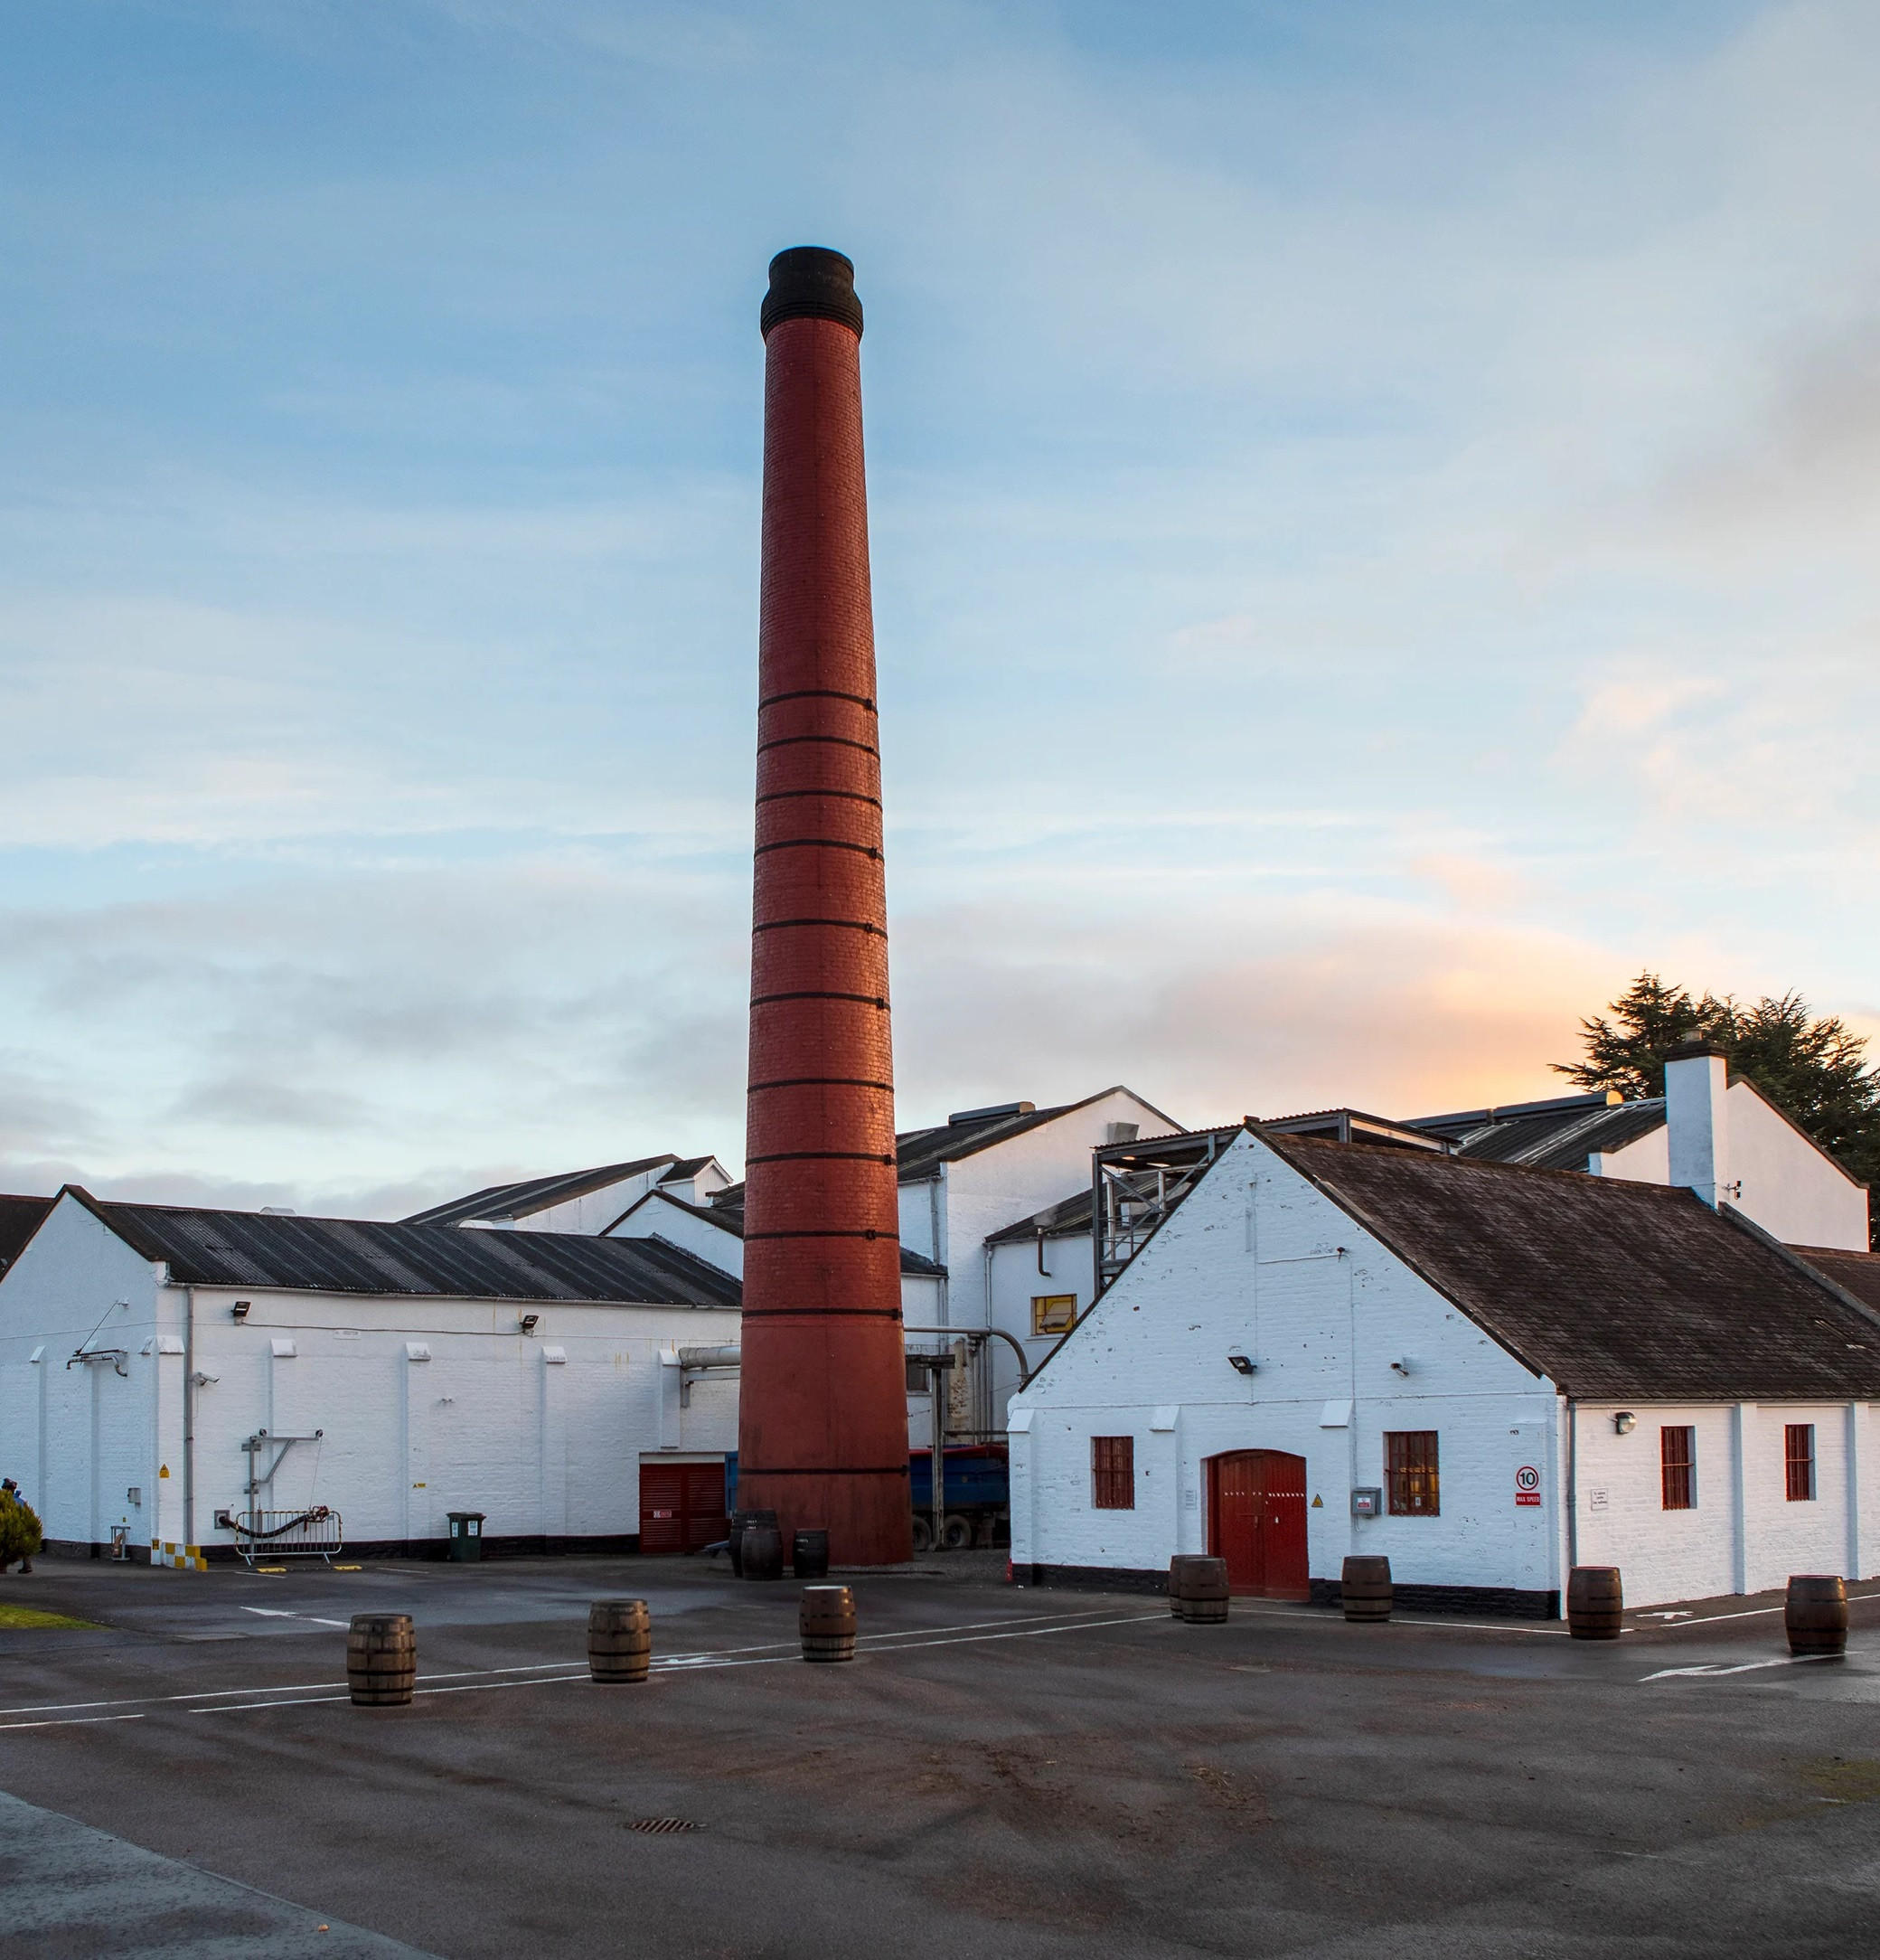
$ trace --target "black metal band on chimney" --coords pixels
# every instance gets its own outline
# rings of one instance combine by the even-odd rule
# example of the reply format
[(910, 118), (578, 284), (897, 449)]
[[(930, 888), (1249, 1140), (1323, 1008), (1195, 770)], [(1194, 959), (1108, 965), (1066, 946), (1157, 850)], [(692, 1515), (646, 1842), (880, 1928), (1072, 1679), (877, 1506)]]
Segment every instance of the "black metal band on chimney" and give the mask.
[(854, 290), (852, 262), (843, 255), (827, 248), (804, 246), (781, 251), (769, 263), (769, 286), (760, 314), (761, 331), (766, 339), (776, 325), (788, 319), (802, 317), (829, 318), (849, 327), (860, 337), (863, 330), (863, 311)]

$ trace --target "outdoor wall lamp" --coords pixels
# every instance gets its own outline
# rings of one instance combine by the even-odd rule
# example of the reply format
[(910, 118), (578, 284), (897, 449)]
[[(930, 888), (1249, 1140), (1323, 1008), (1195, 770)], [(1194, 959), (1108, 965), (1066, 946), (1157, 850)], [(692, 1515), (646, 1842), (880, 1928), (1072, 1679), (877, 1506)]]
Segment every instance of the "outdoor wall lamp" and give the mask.
[(239, 1300), (233, 1303), (231, 1309), (231, 1318), (239, 1324), (247, 1321), (251, 1304), (249, 1300)]
[(1626, 1435), (1631, 1433), (1637, 1426), (1637, 1416), (1631, 1411), (1617, 1411), (1613, 1417), (1613, 1425), (1616, 1434)]
[(532, 1334), (539, 1322), (540, 1316), (535, 1314), (527, 1314), (520, 1317), (520, 1331), (525, 1336)]
[(1231, 1352), (1227, 1357), (1230, 1365), (1240, 1374), (1249, 1376), (1255, 1372), (1258, 1364), (1244, 1353)]
[(1406, 1378), (1412, 1373), (1412, 1365), (1409, 1357), (1404, 1357), (1391, 1362), (1389, 1365), (1392, 1371)]

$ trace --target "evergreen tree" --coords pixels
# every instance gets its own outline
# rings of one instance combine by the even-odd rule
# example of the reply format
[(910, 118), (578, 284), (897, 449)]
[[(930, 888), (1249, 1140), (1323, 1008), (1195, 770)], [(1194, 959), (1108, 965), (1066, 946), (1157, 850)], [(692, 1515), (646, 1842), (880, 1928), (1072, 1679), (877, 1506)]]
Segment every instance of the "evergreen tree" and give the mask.
[(1618, 1088), (1628, 1099), (1662, 1095), (1665, 1058), (1681, 1042), (1697, 1035), (1715, 1042), (1727, 1055), (1733, 1074), (1747, 1078), (1774, 1105), (1871, 1188), (1880, 1186), (1880, 1075), (1866, 1064), (1866, 1042), (1835, 1015), (1814, 1019), (1803, 996), (1792, 992), (1746, 1005), (1732, 996), (1693, 995), (1646, 971), (1603, 1013), (1581, 1021), (1584, 1060), (1553, 1067), (1585, 1089)]

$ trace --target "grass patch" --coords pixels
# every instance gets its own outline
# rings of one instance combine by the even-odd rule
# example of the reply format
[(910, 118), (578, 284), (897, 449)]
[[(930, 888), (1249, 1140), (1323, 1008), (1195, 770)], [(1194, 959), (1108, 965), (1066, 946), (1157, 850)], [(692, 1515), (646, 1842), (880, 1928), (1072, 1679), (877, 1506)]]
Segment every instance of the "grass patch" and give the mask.
[(0, 1629), (94, 1629), (97, 1624), (65, 1616), (13, 1605), (0, 1604)]

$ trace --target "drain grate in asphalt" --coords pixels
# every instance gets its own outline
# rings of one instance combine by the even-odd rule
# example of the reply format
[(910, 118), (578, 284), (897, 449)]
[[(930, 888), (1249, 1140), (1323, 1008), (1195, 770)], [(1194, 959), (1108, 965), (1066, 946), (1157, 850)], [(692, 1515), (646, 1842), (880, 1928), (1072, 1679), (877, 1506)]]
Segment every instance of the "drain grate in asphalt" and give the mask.
[(699, 1827), (693, 1821), (676, 1818), (645, 1818), (632, 1822), (627, 1828), (641, 1833), (658, 1834), (693, 1831)]

